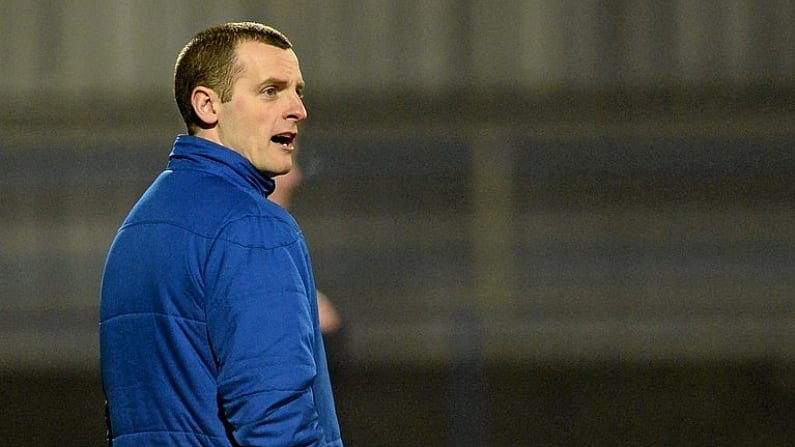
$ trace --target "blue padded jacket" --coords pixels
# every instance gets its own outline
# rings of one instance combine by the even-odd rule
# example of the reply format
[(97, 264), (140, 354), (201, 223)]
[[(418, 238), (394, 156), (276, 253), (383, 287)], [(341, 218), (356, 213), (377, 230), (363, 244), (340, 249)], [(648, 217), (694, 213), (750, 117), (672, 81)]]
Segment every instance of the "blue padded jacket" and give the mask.
[(287, 211), (267, 199), (275, 184), (236, 152), (201, 138), (181, 134), (176, 140), (166, 168), (135, 205), (117, 233), (109, 251), (102, 280), (100, 316), (100, 359), (103, 384), (108, 404), (109, 424), (114, 447), (143, 446), (342, 446), (319, 324), (314, 280), (307, 248), (301, 230)]

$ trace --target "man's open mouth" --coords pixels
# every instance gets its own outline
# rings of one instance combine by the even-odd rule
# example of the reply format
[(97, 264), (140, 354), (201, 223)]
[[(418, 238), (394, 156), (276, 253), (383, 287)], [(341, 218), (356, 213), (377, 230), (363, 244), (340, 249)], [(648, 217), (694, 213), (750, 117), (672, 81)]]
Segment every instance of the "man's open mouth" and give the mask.
[(296, 133), (288, 132), (287, 133), (283, 133), (275, 135), (271, 137), (271, 141), (272, 141), (285, 147), (291, 147), (296, 137)]

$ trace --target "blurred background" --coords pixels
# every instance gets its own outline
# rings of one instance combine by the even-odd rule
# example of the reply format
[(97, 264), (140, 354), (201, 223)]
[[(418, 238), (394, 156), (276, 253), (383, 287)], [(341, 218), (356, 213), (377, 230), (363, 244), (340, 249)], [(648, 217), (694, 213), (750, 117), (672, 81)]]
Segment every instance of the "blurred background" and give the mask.
[(300, 144), (304, 181), (292, 207), (311, 249), (318, 284), (338, 308), (345, 325), (329, 344), (335, 393), (346, 446), (795, 446), (795, 202), (795, 0), (551, 0), (200, 1), (5, 0), (0, 17), (0, 340), (0, 438), (8, 445), (101, 446), (104, 438), (102, 394), (98, 371), (98, 288), (106, 250), (126, 212), (164, 166), (174, 138), (184, 130), (171, 93), (172, 69), (177, 52), (200, 29), (225, 21), (254, 20), (274, 25), (293, 40), (307, 85), (308, 120)]

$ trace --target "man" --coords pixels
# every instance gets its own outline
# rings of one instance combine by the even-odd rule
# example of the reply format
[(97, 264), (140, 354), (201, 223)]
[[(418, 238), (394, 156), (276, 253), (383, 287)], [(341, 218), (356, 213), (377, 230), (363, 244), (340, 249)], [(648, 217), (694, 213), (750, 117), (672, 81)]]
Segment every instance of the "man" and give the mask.
[(113, 241), (106, 263), (101, 290), (100, 343), (102, 377), (108, 404), (109, 434), (114, 446), (342, 446), (319, 324), (314, 279), (305, 242), (297, 224), (283, 208), (265, 198), (274, 190), (274, 176), (290, 172), (299, 126), (308, 116), (301, 97), (304, 84), (296, 55), (286, 37), (270, 27), (252, 23), (230, 23), (199, 32), (181, 51), (175, 67), (175, 98), (189, 133), (176, 138), (166, 170), (158, 177), (133, 208)]

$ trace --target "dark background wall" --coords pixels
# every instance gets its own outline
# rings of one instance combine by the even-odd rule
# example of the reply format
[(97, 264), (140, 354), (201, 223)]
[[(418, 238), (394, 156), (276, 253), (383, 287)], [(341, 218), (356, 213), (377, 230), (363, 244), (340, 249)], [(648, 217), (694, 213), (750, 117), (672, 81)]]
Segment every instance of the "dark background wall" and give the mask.
[(118, 225), (134, 201), (164, 165), (174, 134), (183, 131), (169, 93), (170, 68), (181, 45), (202, 26), (226, 20), (257, 19), (284, 29), (296, 45), (308, 83), (309, 119), (300, 142), (305, 179), (293, 212), (307, 235), (319, 285), (340, 309), (345, 331), (329, 343), (343, 435), (351, 446), (688, 445), (793, 445), (795, 338), (793, 192), (795, 125), (794, 1), (671, 2), (663, 6), (654, 1), (390, 2), (373, 0), (318, 6), (305, 2), (238, 2), (218, 7), (179, 1), (165, 5), (88, 2), (66, 7), (59, 2), (10, 2), (0, 22), (0, 73), (9, 93), (0, 110), (0, 437), (10, 445), (103, 445), (102, 396), (97, 369), (97, 294), (104, 255)]

